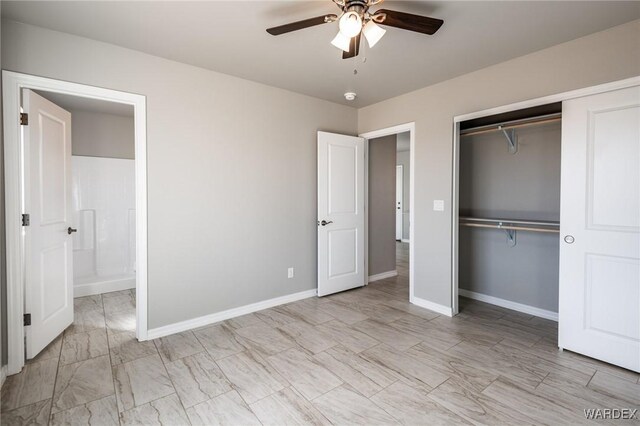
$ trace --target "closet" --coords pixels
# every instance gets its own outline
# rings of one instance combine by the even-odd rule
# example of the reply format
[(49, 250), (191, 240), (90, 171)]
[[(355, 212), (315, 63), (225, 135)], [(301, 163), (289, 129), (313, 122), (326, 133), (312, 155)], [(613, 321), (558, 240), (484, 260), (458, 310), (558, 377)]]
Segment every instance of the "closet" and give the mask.
[(506, 307), (557, 321), (559, 285), (559, 248), (561, 165), (561, 102), (460, 122), (458, 269), (459, 295)]
[(459, 295), (545, 318), (558, 321), (558, 347), (639, 372), (640, 366), (640, 81), (639, 77), (551, 97), (559, 102), (488, 116), (471, 115), (454, 119), (458, 126), (457, 211), (454, 270)]

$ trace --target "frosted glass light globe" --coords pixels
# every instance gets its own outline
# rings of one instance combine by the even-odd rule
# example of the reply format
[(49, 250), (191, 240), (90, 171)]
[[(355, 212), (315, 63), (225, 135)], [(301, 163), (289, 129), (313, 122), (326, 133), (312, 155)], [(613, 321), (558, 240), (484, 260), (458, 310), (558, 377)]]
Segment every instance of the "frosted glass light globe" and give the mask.
[(353, 11), (351, 11), (346, 13), (340, 18), (339, 25), (340, 32), (345, 36), (350, 38), (354, 37), (359, 34), (362, 28), (362, 20), (359, 14)]

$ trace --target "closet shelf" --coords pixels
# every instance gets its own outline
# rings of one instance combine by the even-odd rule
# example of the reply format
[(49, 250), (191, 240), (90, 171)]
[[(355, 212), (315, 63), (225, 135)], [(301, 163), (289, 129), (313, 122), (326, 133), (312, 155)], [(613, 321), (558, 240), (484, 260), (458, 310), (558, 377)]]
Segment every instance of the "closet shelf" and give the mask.
[(520, 220), (500, 219), (465, 217), (459, 217), (460, 226), (487, 228), (504, 230), (509, 231), (525, 231), (551, 233), (559, 233), (560, 227), (560, 222), (542, 221), (528, 221)]
[(468, 136), (498, 131), (507, 131), (523, 127), (542, 124), (557, 122), (561, 121), (561, 113), (556, 113), (554, 114), (549, 114), (541, 116), (518, 120), (499, 123), (483, 126), (466, 129), (460, 131), (460, 137)]

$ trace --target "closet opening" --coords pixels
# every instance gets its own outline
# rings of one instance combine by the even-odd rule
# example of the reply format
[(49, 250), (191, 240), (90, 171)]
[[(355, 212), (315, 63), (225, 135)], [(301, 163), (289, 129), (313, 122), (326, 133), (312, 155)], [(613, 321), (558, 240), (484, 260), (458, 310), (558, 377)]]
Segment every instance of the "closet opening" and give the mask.
[[(458, 128), (459, 166), (456, 180), (458, 188), (457, 255), (457, 298), (454, 302), (454, 314), (457, 302), (458, 312), (483, 312), (488, 318), (497, 317), (505, 311), (495, 306), (521, 312), (519, 320), (539, 322), (536, 318), (558, 321), (561, 148), (561, 124), (562, 104), (558, 102), (460, 122)], [(550, 322), (548, 329), (555, 339), (558, 335), (554, 324)]]

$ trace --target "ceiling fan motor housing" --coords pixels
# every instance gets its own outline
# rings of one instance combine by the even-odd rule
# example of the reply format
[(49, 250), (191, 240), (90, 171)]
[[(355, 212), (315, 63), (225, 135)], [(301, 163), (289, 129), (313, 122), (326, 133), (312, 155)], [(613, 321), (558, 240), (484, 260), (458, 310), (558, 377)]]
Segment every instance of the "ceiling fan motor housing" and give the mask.
[(354, 12), (358, 14), (364, 20), (365, 14), (369, 8), (369, 2), (365, 0), (347, 0), (341, 8), (344, 13), (350, 12)]
[(363, 0), (348, 0), (343, 8), (343, 12), (353, 11), (362, 15), (363, 13), (367, 11), (368, 7), (368, 2)]

